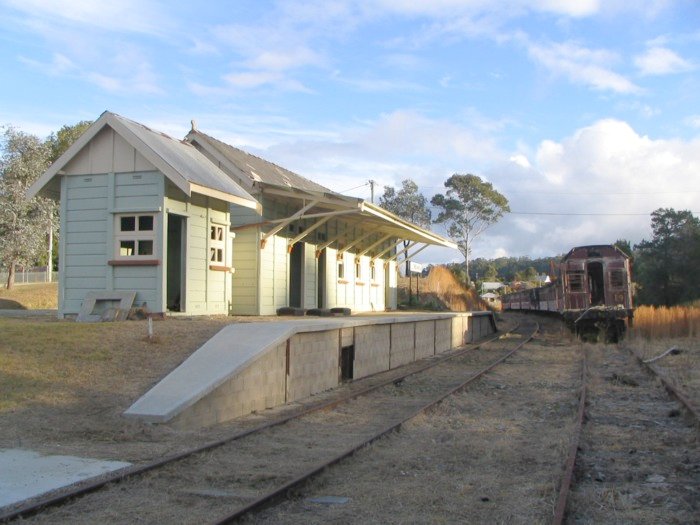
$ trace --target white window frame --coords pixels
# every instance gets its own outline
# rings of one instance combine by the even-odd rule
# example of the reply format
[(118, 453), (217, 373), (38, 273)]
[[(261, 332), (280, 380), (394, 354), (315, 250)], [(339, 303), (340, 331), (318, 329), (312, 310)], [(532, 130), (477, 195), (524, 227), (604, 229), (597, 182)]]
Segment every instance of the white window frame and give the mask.
[[(134, 261), (157, 259), (156, 234), (156, 230), (157, 218), (155, 213), (120, 213), (115, 215), (114, 236), (114, 260)], [(134, 230), (122, 230), (122, 218), (134, 217)], [(140, 229), (140, 217), (150, 217), (152, 221), (152, 227), (150, 230)], [(130, 241), (134, 243), (133, 253), (129, 255), (122, 254), (122, 243)], [(150, 242), (152, 247), (151, 253), (138, 255), (141, 243), (147, 243)]]
[(226, 225), (212, 222), (209, 224), (208, 245), (208, 264), (214, 266), (226, 266)]

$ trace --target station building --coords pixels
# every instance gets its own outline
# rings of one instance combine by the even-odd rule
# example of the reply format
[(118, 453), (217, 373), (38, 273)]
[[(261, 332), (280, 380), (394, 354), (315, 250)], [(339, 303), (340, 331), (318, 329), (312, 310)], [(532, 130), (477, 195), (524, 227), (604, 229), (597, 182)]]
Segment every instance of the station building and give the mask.
[(134, 304), (154, 313), (181, 312), (188, 314), (274, 315), (280, 308), (325, 309), (340, 307), (359, 312), (394, 310), (397, 305), (397, 259), (408, 260), (430, 245), (456, 248), (454, 243), (426, 229), (406, 221), (369, 202), (339, 194), (297, 174), (220, 141), (198, 130), (195, 125), (182, 141), (110, 112), (104, 112), (85, 132), (29, 189), (28, 196), (42, 195), (60, 201), (59, 317), (78, 315), (87, 296), (103, 293), (104, 302), (115, 301), (123, 292), (135, 293)]

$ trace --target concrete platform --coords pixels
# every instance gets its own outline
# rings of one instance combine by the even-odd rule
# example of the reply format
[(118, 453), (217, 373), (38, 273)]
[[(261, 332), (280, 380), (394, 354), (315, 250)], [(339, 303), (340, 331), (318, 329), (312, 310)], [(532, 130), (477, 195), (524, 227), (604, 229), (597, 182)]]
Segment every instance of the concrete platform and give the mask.
[(342, 380), (339, 361), (341, 348), (352, 346), (354, 351), (354, 378), (363, 377), (450, 349), (495, 331), (495, 322), (490, 312), (473, 313), (398, 313), (348, 317), (290, 319), (277, 322), (257, 322), (232, 324), (224, 328), (130, 407), (123, 415), (151, 422), (163, 423), (178, 418), (182, 426), (191, 427), (208, 425), (258, 410), (269, 408), (337, 386)]
[(117, 461), (107, 461), (60, 455), (45, 456), (29, 450), (15, 449), (0, 449), (0, 508), (8, 506), (30, 498), (38, 496), (56, 489), (106, 473), (130, 466), (130, 463)]

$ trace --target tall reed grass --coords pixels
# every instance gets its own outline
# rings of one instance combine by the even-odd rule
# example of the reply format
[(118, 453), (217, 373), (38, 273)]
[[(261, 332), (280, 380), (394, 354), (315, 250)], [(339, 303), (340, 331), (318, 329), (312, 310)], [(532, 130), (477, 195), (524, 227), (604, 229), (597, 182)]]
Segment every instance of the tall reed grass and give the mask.
[(663, 307), (639, 306), (635, 311), (633, 325), (631, 332), (631, 336), (649, 339), (692, 338), (700, 337), (700, 306), (696, 305), (689, 306)]

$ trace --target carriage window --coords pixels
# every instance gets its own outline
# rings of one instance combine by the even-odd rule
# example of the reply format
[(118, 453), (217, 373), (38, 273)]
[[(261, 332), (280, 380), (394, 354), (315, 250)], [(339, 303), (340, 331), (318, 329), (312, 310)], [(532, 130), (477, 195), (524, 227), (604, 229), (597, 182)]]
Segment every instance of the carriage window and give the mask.
[(568, 275), (569, 287), (571, 292), (584, 292), (584, 272), (576, 272), (570, 272), (566, 275)]
[(624, 270), (620, 269), (615, 269), (610, 271), (610, 284), (612, 288), (624, 288), (625, 282), (625, 274)]

